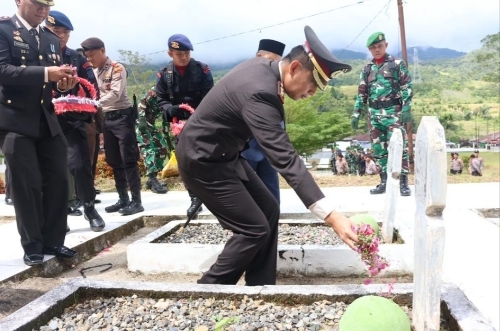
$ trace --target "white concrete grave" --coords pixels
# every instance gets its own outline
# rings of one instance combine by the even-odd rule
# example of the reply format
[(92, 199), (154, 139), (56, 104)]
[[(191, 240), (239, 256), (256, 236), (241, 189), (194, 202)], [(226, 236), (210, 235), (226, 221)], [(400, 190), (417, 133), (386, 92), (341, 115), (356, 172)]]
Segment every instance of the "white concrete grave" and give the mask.
[[(177, 231), (184, 221), (173, 221), (131, 244), (127, 248), (128, 271), (148, 274), (171, 273), (200, 274), (206, 271), (215, 261), (225, 245), (193, 243), (157, 243), (157, 239)], [(346, 245), (296, 245), (278, 244), (277, 271), (279, 275), (284, 276), (300, 275), (334, 277), (362, 276), (366, 274), (365, 267), (358, 254)], [(409, 275), (413, 272), (413, 247), (411, 238), (407, 238), (400, 232), (405, 243), (401, 244), (383, 244), (379, 246), (380, 254), (390, 261), (390, 265), (382, 274), (387, 277)], [(324, 221), (314, 220), (280, 220), (280, 224), (299, 225), (315, 224), (320, 225)], [(217, 220), (196, 220), (191, 222), (190, 227), (205, 224), (217, 224)], [(382, 215), (377, 218), (381, 219)]]
[(385, 209), (384, 218), (382, 226), (382, 237), (386, 243), (392, 243), (394, 229), (394, 225), (396, 216), (398, 199), (400, 195), (399, 188), (399, 183), (402, 166), (403, 144), (403, 136), (400, 129), (394, 129), (389, 144), (388, 152), (387, 175), (386, 193), (385, 200)]
[(447, 159), (444, 129), (435, 116), (423, 116), (417, 134), (415, 158), (415, 195), (416, 201), (414, 267), (413, 324), (415, 331), (438, 331), (440, 327), (440, 308), (441, 298), (442, 268), (445, 244), (445, 228), (442, 214), (446, 205), (447, 183)]

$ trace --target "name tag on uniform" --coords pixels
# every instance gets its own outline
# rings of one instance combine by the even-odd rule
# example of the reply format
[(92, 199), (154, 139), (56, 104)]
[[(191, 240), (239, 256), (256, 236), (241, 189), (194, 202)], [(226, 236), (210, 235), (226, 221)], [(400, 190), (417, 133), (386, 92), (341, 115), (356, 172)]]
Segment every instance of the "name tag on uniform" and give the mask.
[(14, 41), (14, 46), (22, 48), (29, 49), (29, 45), (27, 43), (17, 42), (19, 41)]

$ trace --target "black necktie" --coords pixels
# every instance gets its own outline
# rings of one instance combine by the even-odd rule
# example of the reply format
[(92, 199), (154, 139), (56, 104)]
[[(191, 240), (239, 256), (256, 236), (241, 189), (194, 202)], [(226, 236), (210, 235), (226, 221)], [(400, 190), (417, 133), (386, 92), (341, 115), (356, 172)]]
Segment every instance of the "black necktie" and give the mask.
[(29, 30), (30, 34), (36, 38), (38, 45), (39, 47), (39, 36), (38, 31), (34, 28), (33, 28)]

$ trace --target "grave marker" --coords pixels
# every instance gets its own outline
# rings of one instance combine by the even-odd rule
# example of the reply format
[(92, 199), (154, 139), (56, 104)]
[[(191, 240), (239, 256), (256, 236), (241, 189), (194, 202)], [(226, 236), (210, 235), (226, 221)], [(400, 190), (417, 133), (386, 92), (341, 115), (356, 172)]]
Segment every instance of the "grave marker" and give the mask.
[(399, 189), (399, 182), (402, 166), (403, 144), (403, 136), (400, 129), (394, 129), (389, 144), (388, 152), (387, 175), (386, 194), (385, 201), (384, 218), (382, 226), (382, 237), (386, 243), (392, 243), (393, 239), (394, 225), (397, 209), (397, 202), (400, 194)]
[(444, 129), (435, 116), (423, 116), (417, 134), (415, 158), (415, 192), (416, 204), (415, 227), (415, 247), (413, 313), (412, 323), (416, 331), (438, 331), (440, 327), (440, 315), (442, 272), (442, 265), (444, 253), (445, 231), (442, 213), (446, 205), (447, 181), (447, 159)]

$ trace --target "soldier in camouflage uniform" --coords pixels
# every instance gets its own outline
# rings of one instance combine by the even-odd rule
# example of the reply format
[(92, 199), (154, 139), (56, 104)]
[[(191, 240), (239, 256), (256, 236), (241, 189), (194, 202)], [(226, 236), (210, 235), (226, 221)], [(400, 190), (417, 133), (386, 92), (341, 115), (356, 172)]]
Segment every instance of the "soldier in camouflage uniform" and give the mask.
[(168, 150), (164, 134), (168, 134), (166, 122), (162, 121), (163, 133), (156, 128), (155, 123), (158, 117), (163, 118), (162, 113), (157, 104), (156, 92), (153, 86), (141, 101), (138, 107), (139, 115), (138, 124), (136, 128), (136, 134), (143, 161), (147, 171), (148, 180), (145, 186), (154, 193), (163, 194), (167, 193), (167, 189), (158, 182), (157, 175), (163, 168), (164, 161), (169, 151)]
[(406, 132), (404, 124), (412, 121), (411, 108), (411, 100), (413, 95), (411, 78), (405, 62), (386, 53), (386, 49), (388, 44), (385, 40), (385, 35), (381, 32), (377, 32), (368, 37), (367, 46), (374, 58), (361, 72), (358, 92), (351, 123), (353, 129), (357, 129), (360, 117), (365, 104), (369, 103), (370, 135), (374, 156), (378, 165), (381, 169), (381, 183), (374, 189), (370, 190), (370, 194), (380, 194), (385, 193), (387, 177), (388, 145), (393, 129), (401, 129), (404, 139), (404, 147), (402, 161), (402, 170), (400, 178), (400, 192), (402, 196), (411, 196), (411, 191), (408, 185), (409, 161)]
[(346, 159), (349, 166), (349, 174), (352, 175), (356, 175), (357, 173), (357, 168), (358, 160), (356, 152), (356, 148), (355, 146), (351, 146), (346, 149)]

